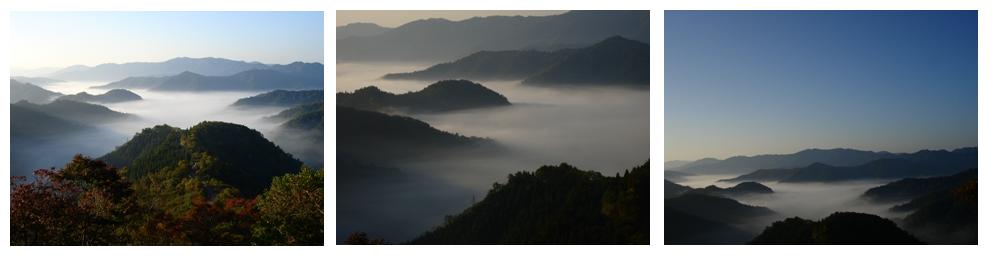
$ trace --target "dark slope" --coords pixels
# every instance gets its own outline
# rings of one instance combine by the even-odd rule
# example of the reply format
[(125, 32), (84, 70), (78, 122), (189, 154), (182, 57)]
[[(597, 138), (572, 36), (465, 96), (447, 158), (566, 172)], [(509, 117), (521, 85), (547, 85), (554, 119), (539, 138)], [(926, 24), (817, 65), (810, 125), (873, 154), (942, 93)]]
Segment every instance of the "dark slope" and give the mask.
[(161, 62), (137, 62), (117, 64), (113, 63), (102, 64), (92, 67), (79, 65), (66, 68), (52, 73), (52, 77), (65, 80), (98, 81), (106, 81), (119, 80), (129, 77), (158, 77), (177, 74), (188, 71), (203, 75), (218, 76), (224, 76), (255, 69), (267, 69), (270, 65), (254, 62), (237, 61), (219, 58), (193, 58), (180, 57)]
[(901, 222), (902, 226), (919, 237), (925, 242), (937, 244), (978, 244), (978, 184), (977, 177), (950, 188), (934, 192), (917, 198), (905, 204), (894, 207), (893, 211), (913, 211)]
[(60, 100), (68, 100), (82, 102), (109, 103), (113, 103), (130, 101), (143, 100), (140, 96), (130, 91), (123, 89), (113, 89), (102, 94), (94, 95), (85, 92), (81, 92), (76, 94), (59, 97)]
[(879, 245), (902, 244), (922, 244), (914, 236), (899, 228), (893, 221), (869, 214), (848, 212), (837, 212), (820, 221), (812, 221), (795, 217), (775, 222), (752, 240), (749, 244), (829, 244), (852, 245)]
[(24, 101), (13, 104), (15, 106), (36, 111), (67, 120), (87, 124), (96, 124), (112, 122), (132, 118), (133, 115), (114, 111), (106, 107), (99, 105), (67, 100), (57, 100), (47, 104), (36, 104)]
[(805, 167), (792, 169), (760, 170), (723, 181), (769, 181), (792, 182), (828, 182), (873, 179), (889, 179), (921, 177), (944, 176), (977, 167), (977, 148), (962, 148), (951, 151), (940, 150), (935, 151), (925, 150), (910, 154), (899, 154), (892, 158), (880, 159), (856, 166), (838, 167), (819, 163), (815, 163)]
[(338, 106), (377, 111), (396, 110), (401, 110), (413, 112), (442, 112), (458, 110), (511, 105), (505, 97), (477, 83), (465, 80), (445, 80), (434, 83), (419, 91), (400, 94), (394, 94), (382, 91), (375, 87), (368, 87), (357, 90), (351, 93), (338, 93), (336, 97)]
[(973, 179), (977, 179), (977, 169), (973, 169), (950, 176), (925, 178), (909, 178), (872, 188), (866, 191), (861, 197), (874, 202), (892, 202), (905, 201), (938, 191), (946, 190), (955, 187)]
[(676, 210), (671, 209), (666, 206), (664, 211), (665, 221), (665, 239), (664, 244), (669, 245), (698, 245), (721, 244), (743, 244), (750, 240), (754, 235), (725, 223), (705, 219)]
[(16, 104), (10, 104), (10, 132), (12, 140), (45, 140), (75, 133), (95, 130), (92, 126), (54, 116), (40, 111)]
[(436, 65), (424, 70), (408, 73), (396, 73), (384, 75), (386, 79), (436, 80), (454, 78), (463, 78), (475, 80), (523, 80), (523, 84), (556, 86), (561, 85), (631, 85), (647, 87), (650, 78), (649, 65), (649, 45), (620, 37), (610, 37), (594, 45), (579, 49), (570, 49), (551, 52), (531, 51), (487, 51), (479, 52), (453, 62)]
[(561, 15), (524, 17), (520, 16), (502, 16), (478, 17), (456, 22), (442, 19), (430, 19), (414, 21), (374, 36), (338, 39), (336, 52), (339, 61), (416, 61), (437, 62), (453, 60), (483, 50), (501, 51), (506, 50), (555, 49), (563, 47), (587, 46), (606, 38), (617, 35), (630, 39), (645, 42), (649, 42), (649, 11), (572, 11)]
[(725, 223), (734, 224), (743, 224), (756, 218), (776, 216), (778, 214), (767, 208), (742, 204), (732, 199), (696, 193), (688, 193), (671, 199), (665, 199), (665, 207), (672, 210), (675, 210), (709, 220)]
[(283, 145), (285, 150), (295, 156), (308, 165), (315, 167), (320, 167), (323, 165), (324, 117), (324, 102), (320, 102), (302, 105), (285, 110), (274, 116), (265, 118), (270, 121), (280, 122), (279, 126), (271, 138), (275, 143)]
[(275, 90), (273, 91), (237, 100), (232, 106), (277, 106), (290, 107), (314, 103), (323, 102), (323, 90), (302, 90), (298, 91), (280, 90)]
[(670, 181), (666, 179), (664, 182), (664, 198), (667, 199), (676, 197), (681, 195), (694, 189), (690, 187), (681, 185)]
[(646, 163), (616, 177), (606, 177), (596, 172), (580, 170), (566, 164), (555, 166), (544, 166), (533, 172), (519, 172), (510, 176), (505, 184), (495, 184), (483, 200), (473, 205), (458, 215), (450, 218), (441, 226), (413, 240), (411, 244), (649, 244), (649, 167)]
[(337, 125), (336, 129), (338, 154), (346, 154), (365, 161), (382, 162), (387, 162), (428, 158), (443, 154), (452, 155), (481, 149), (492, 148), (495, 144), (492, 140), (474, 137), (468, 137), (438, 130), (423, 122), (409, 117), (397, 116), (339, 106), (336, 110)]
[(721, 160), (709, 158), (698, 160), (673, 170), (682, 171), (697, 174), (739, 174), (748, 173), (763, 169), (797, 168), (807, 166), (814, 163), (821, 163), (836, 166), (855, 166), (879, 159), (892, 157), (896, 155), (885, 152), (874, 152), (849, 149), (808, 149), (792, 154), (783, 154), (748, 156), (737, 156)]
[(664, 171), (664, 176), (666, 180), (670, 180), (674, 182), (680, 182), (685, 181), (687, 177), (691, 176), (695, 176), (695, 174), (683, 172), (667, 170)]
[(647, 88), (650, 77), (650, 61), (649, 48), (647, 44), (616, 36), (609, 38), (590, 47), (581, 49), (566, 57), (562, 61), (523, 81), (523, 84), (555, 86), (562, 85), (629, 85)]
[(127, 167), (127, 173), (130, 178), (138, 179), (145, 175), (178, 165), (182, 161), (191, 162), (191, 171), (218, 179), (236, 188), (249, 197), (256, 195), (269, 186), (273, 177), (300, 170), (301, 163), (266, 139), (258, 132), (241, 125), (219, 122), (203, 122), (185, 130), (162, 125), (143, 130), (126, 143), (99, 159), (118, 167)]
[(16, 103), (23, 100), (33, 103), (46, 103), (63, 94), (57, 92), (49, 91), (34, 84), (21, 82), (11, 79), (10, 82), (10, 103)]
[(699, 189), (695, 189), (690, 192), (695, 193), (699, 193), (716, 196), (727, 197), (736, 197), (752, 195), (767, 194), (775, 193), (772, 189), (766, 186), (756, 182), (743, 182), (729, 188), (722, 188), (712, 185)]

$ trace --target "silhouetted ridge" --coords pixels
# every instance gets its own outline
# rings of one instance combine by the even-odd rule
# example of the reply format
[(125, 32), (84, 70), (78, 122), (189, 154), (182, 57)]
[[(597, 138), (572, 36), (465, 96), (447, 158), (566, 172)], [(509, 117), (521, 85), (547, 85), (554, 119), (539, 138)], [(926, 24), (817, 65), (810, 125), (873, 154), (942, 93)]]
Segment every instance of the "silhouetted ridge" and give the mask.
[(901, 244), (922, 244), (919, 240), (900, 228), (892, 221), (870, 214), (847, 212), (837, 212), (819, 221), (812, 221), (795, 217), (775, 222), (752, 240), (749, 244), (828, 244), (851, 245), (878, 245)]
[(384, 92), (373, 86), (360, 89), (350, 93), (340, 93), (336, 94), (338, 106), (367, 110), (381, 111), (396, 110), (405, 110), (413, 112), (443, 112), (457, 110), (511, 105), (505, 97), (477, 83), (465, 80), (445, 80), (434, 83), (419, 91), (400, 94), (395, 94)]

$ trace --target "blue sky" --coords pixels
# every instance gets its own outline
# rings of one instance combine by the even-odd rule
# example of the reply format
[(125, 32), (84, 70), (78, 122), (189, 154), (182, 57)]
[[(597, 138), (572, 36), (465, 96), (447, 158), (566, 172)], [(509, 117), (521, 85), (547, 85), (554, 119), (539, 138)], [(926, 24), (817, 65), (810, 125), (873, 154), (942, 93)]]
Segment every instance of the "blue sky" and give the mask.
[(158, 61), (180, 56), (193, 57), (217, 57), (271, 63), (288, 63), (294, 61), (323, 62), (323, 12), (13, 12), (11, 16), (12, 68), (62, 67), (77, 64), (92, 65), (111, 62)]
[(908, 152), (924, 149), (948, 149), (977, 145), (977, 13), (971, 11), (665, 11), (665, 160), (797, 152), (807, 148), (847, 148)]

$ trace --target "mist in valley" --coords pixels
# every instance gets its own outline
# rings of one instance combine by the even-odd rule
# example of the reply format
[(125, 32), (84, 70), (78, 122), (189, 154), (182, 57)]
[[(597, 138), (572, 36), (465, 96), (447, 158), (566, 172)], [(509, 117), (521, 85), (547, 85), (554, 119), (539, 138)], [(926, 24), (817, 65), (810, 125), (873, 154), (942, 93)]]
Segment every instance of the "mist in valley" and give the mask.
[[(201, 92), (153, 91), (137, 89), (129, 89), (140, 96), (143, 100), (114, 103), (97, 103), (114, 111), (131, 114), (136, 117), (108, 123), (92, 124), (97, 130), (71, 135), (62, 135), (45, 141), (12, 140), (12, 160), (12, 176), (30, 176), (34, 169), (60, 167), (71, 160), (73, 155), (80, 154), (95, 158), (105, 155), (126, 142), (143, 129), (164, 124), (174, 127), (185, 129), (204, 121), (219, 121), (240, 124), (256, 130), (285, 151), (312, 167), (323, 167), (323, 144), (313, 142), (309, 135), (319, 134), (285, 130), (278, 127), (282, 122), (264, 119), (288, 108), (282, 107), (267, 107), (237, 108), (229, 106), (239, 99), (263, 93), (262, 91)], [(89, 87), (107, 84), (105, 82), (67, 81), (44, 86), (47, 90), (68, 94), (83, 92), (95, 95), (105, 93), (108, 89), (92, 89)]]
[[(474, 81), (505, 96), (512, 105), (507, 106), (440, 113), (401, 114), (423, 121), (440, 130), (470, 136), (490, 138), (500, 147), (500, 152), (440, 157), (389, 165), (409, 176), (405, 181), (369, 183), (361, 198), (341, 198), (347, 191), (338, 186), (338, 242), (342, 241), (350, 232), (361, 231), (394, 243), (402, 243), (444, 222), (445, 216), (459, 213), (476, 201), (482, 200), (495, 182), (506, 183), (507, 175), (521, 171), (533, 171), (544, 165), (570, 164), (580, 169), (596, 171), (608, 177), (648, 161), (649, 145), (649, 91), (612, 86), (582, 87), (566, 86), (538, 87), (521, 85), (518, 81)], [(374, 63), (337, 63), (337, 92), (350, 92), (372, 84), (384, 91), (399, 94), (423, 89), (435, 81), (384, 80), (379, 77), (388, 73), (422, 70), (426, 65)]]

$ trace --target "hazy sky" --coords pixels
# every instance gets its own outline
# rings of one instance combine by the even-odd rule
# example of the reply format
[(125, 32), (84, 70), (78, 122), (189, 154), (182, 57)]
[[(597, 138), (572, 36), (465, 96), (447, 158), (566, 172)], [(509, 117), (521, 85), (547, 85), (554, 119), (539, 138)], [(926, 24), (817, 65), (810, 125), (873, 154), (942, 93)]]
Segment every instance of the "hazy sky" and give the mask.
[(191, 57), (218, 57), (267, 63), (287, 63), (295, 61), (323, 62), (323, 12), (13, 12), (11, 16), (12, 68), (62, 67), (76, 64), (93, 65), (110, 62), (161, 61), (180, 56)]
[(881, 12), (821, 11), (814, 12), (770, 11), (721, 12), (665, 11), (665, 160), (794, 152), (807, 148), (847, 148), (908, 152), (923, 149), (946, 149), (977, 145), (977, 16), (975, 11), (915, 11)]
[(515, 15), (530, 16), (543, 16), (560, 14), (568, 11), (538, 11), (516, 10), (497, 11), (475, 10), (467, 10), (463, 11), (457, 10), (435, 11), (364, 11), (346, 11), (340, 10), (336, 12), (336, 26), (340, 26), (358, 22), (370, 22), (386, 27), (396, 27), (409, 22), (421, 19), (434, 18), (442, 18), (454, 21), (464, 20), (470, 18), (478, 16), (492, 16), (496, 15), (511, 16)]

